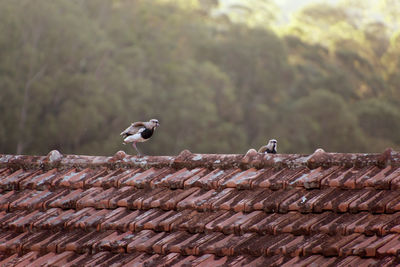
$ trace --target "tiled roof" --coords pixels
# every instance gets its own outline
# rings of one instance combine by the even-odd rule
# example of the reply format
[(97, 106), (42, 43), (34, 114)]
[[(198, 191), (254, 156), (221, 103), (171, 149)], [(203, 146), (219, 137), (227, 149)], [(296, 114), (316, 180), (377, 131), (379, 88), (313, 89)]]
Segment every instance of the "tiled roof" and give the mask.
[(317, 266), (391, 266), (400, 264), (400, 154), (389, 149), (381, 154), (349, 154), (327, 153), (320, 150), (311, 155), (262, 155), (250, 150), (246, 155), (229, 155), (195, 154), (185, 151), (176, 157), (162, 156), (135, 157), (121, 151), (110, 157), (63, 155), (54, 150), (45, 156), (0, 155), (0, 266), (72, 266), (91, 265), (120, 266), (124, 265), (151, 266), (267, 266), (271, 265), (298, 266), (313, 264)]

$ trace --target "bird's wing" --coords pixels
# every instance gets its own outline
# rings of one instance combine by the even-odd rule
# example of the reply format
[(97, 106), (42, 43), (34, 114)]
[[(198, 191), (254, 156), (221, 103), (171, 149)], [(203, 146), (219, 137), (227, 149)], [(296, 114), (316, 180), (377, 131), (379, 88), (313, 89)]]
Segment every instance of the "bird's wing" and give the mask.
[(144, 127), (144, 126), (143, 122), (137, 122), (133, 123), (127, 128), (122, 132), (121, 133), (120, 135), (128, 134), (132, 135), (138, 132), (139, 132), (140, 129)]
[(258, 151), (258, 153), (265, 153), (267, 149), (267, 146), (262, 146)]
[(145, 126), (145, 123), (143, 122), (133, 122), (135, 123), (131, 123), (131, 125), (132, 127), (136, 127)]

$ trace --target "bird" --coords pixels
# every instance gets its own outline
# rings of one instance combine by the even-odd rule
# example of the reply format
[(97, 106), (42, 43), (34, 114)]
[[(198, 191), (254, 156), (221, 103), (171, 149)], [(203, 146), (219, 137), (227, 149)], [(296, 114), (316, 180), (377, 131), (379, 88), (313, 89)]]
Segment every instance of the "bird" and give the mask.
[(159, 121), (156, 119), (151, 119), (150, 121), (146, 122), (135, 122), (133, 123), (120, 134), (124, 137), (124, 144), (128, 143), (132, 143), (133, 149), (134, 147), (140, 157), (141, 154), (136, 145), (137, 142), (143, 142), (148, 141), (153, 134), (156, 127), (160, 125)]
[(261, 147), (258, 151), (260, 153), (269, 153), (276, 154), (277, 152), (277, 140), (275, 139), (270, 139), (267, 145)]

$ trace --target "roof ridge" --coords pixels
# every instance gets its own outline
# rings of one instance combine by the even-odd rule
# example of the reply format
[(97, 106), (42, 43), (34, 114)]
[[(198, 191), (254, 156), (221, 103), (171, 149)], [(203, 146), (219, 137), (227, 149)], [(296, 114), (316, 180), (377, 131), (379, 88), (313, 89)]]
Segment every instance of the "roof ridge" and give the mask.
[(243, 169), (273, 167), (278, 169), (285, 168), (307, 167), (313, 169), (320, 167), (345, 166), (350, 167), (357, 166), (361, 167), (368, 166), (376, 166), (383, 168), (389, 165), (394, 166), (400, 166), (400, 152), (393, 151), (393, 148), (388, 148), (382, 153), (328, 153), (321, 149), (317, 149), (312, 155), (302, 154), (262, 154), (251, 148), (245, 155), (241, 154), (200, 154), (192, 153), (188, 150), (184, 150), (178, 156), (134, 156), (128, 155), (123, 151), (119, 151), (112, 156), (63, 155), (59, 151), (55, 150), (49, 152), (47, 156), (15, 155), (5, 154), (0, 154), (0, 168), (27, 169), (37, 169), (68, 168), (72, 167), (79, 168), (86, 168), (107, 167), (112, 169), (123, 168), (138, 168), (148, 169), (154, 167), (158, 168), (167, 167), (172, 167), (177, 169), (184, 168), (192, 169), (199, 167), (205, 167), (211, 169), (224, 169), (236, 167)]

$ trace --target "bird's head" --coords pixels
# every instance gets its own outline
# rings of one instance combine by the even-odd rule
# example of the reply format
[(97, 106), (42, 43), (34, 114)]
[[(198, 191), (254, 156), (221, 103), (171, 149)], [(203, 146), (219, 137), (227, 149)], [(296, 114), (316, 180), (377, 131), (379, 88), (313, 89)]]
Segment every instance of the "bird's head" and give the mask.
[(277, 141), (276, 139), (272, 139), (268, 141), (267, 147), (271, 150), (276, 150), (277, 146)]
[(150, 122), (151, 126), (153, 129), (159, 126), (160, 124), (158, 120), (156, 119), (152, 119), (148, 122)]

